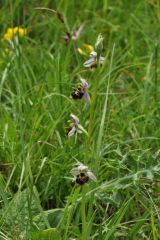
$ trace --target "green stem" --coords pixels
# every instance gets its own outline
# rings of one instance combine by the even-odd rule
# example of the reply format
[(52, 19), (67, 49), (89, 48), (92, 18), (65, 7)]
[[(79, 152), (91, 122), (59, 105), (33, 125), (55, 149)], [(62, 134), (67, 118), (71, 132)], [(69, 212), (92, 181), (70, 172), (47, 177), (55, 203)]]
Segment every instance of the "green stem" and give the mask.
[[(90, 107), (90, 112), (89, 127), (88, 132), (89, 138), (89, 142), (91, 139), (91, 137), (94, 126), (94, 118), (97, 100), (98, 90), (99, 85), (99, 81), (96, 79), (95, 78), (94, 90), (92, 99)], [(98, 74), (95, 75), (98, 76), (99, 76), (99, 69), (97, 69), (98, 73)]]
[(155, 101), (157, 101), (157, 89), (158, 85), (157, 82), (158, 76), (157, 72), (158, 66), (158, 45), (156, 42), (155, 47)]
[(86, 191), (85, 186), (86, 185), (82, 186), (82, 203), (81, 207), (82, 213), (82, 240), (87, 240), (87, 230), (86, 215)]
[[(89, 137), (86, 142), (86, 146), (88, 155), (88, 160), (90, 157), (90, 149), (88, 152), (88, 146), (90, 146), (93, 132), (95, 121), (95, 114), (96, 110), (97, 100), (99, 85), (99, 80), (95, 79), (94, 90), (92, 99), (90, 107), (90, 115), (89, 126), (88, 133)], [(88, 220), (91, 219), (91, 218), (93, 214), (93, 209), (94, 193), (92, 193), (89, 202), (89, 207), (87, 217)], [(93, 150), (92, 155), (92, 165), (95, 166), (96, 166), (96, 158)], [(101, 70), (99, 65), (98, 65), (96, 76), (100, 77)], [(94, 171), (96, 170), (93, 166)], [(98, 62), (99, 64), (99, 61)]]
[(61, 225), (61, 229), (62, 233), (64, 230), (64, 240), (67, 240), (68, 238), (68, 232), (69, 228), (72, 218), (74, 210), (76, 206), (76, 202), (78, 198), (78, 193), (79, 195), (80, 188), (75, 188), (75, 186), (72, 190), (72, 191), (68, 200), (65, 208), (63, 217), (62, 221), (60, 225)]

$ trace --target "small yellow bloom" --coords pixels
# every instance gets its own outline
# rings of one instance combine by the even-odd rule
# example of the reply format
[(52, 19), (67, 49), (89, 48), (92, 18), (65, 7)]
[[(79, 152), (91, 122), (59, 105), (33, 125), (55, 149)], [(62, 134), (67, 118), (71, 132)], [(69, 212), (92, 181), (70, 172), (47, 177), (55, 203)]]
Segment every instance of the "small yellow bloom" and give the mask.
[(16, 27), (12, 28), (8, 28), (6, 33), (4, 34), (3, 38), (6, 40), (12, 40), (16, 34), (17, 35), (20, 37), (24, 37), (27, 33), (27, 30), (28, 29), (19, 27)]
[(11, 40), (12, 39), (12, 35), (8, 33), (5, 33), (3, 37), (5, 40)]
[(76, 50), (80, 53), (79, 54), (83, 55), (87, 55), (93, 51), (94, 51), (94, 49), (92, 45), (87, 44), (83, 44), (82, 47), (83, 48), (79, 48)]
[(85, 51), (84, 52), (81, 48), (77, 48), (77, 52), (78, 51), (80, 55), (85, 55), (86, 56), (87, 55)]
[(14, 33), (16, 34), (19, 30), (21, 28), (17, 27), (14, 27), (13, 30)]
[(26, 36), (27, 33), (27, 29), (25, 28), (19, 28), (18, 32), (20, 37), (22, 37)]
[(87, 44), (83, 44), (83, 46), (84, 50), (88, 53), (92, 53), (90, 52), (94, 51), (94, 49), (92, 45)]
[(6, 33), (4, 35), (4, 39), (7, 40), (11, 40), (13, 38), (14, 34), (13, 28), (8, 28)]
[(7, 31), (8, 34), (13, 35), (15, 33), (14, 28), (8, 28)]

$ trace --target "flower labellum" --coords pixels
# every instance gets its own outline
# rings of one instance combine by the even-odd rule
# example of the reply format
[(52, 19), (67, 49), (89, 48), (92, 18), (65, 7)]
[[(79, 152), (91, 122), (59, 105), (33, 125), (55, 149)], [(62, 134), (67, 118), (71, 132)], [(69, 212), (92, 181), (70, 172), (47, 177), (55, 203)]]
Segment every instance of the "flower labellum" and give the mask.
[(79, 166), (76, 167), (71, 170), (71, 174), (73, 175), (75, 180), (77, 184), (82, 185), (86, 183), (90, 180), (96, 181), (97, 180), (95, 176), (89, 169), (89, 168), (81, 163), (80, 162)]
[(90, 100), (89, 93), (88, 95), (88, 90), (89, 86), (87, 81), (85, 79), (81, 78), (80, 77), (81, 83), (78, 87), (74, 88), (73, 92), (71, 94), (72, 98), (76, 100), (76, 99), (80, 99), (82, 98), (87, 102), (91, 101)]

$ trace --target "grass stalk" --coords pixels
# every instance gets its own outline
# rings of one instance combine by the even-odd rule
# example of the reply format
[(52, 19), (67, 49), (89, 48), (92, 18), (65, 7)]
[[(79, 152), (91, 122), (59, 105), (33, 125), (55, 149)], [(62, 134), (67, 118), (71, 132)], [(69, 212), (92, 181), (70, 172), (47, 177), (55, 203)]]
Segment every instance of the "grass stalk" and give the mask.
[(87, 238), (87, 229), (86, 214), (86, 190), (85, 183), (82, 187), (82, 202), (81, 206), (82, 216), (82, 240), (86, 240)]
[[(96, 107), (97, 99), (98, 91), (99, 81), (97, 80), (95, 80), (94, 86), (94, 90), (91, 103), (90, 108), (90, 112), (89, 127), (88, 131), (89, 139), (88, 137), (89, 142), (90, 142), (92, 134), (92, 133), (94, 126), (94, 115)], [(95, 75), (99, 75), (99, 72), (97, 68), (97, 74)]]
[[(112, 53), (111, 58), (109, 70), (109, 74), (108, 81), (106, 89), (106, 95), (103, 109), (102, 114), (102, 116), (100, 126), (98, 138), (97, 143), (97, 148), (96, 155), (98, 158), (101, 148), (102, 140), (104, 127), (106, 114), (107, 110), (108, 101), (109, 91), (110, 85), (111, 75), (113, 60), (114, 53), (115, 47), (115, 45), (113, 45)], [(98, 169), (97, 167), (97, 163), (96, 165), (96, 168), (94, 169)]]
[(158, 65), (158, 45), (156, 42), (155, 47), (155, 55), (154, 53), (155, 57), (155, 101), (157, 101), (157, 94), (158, 80), (157, 82), (158, 78), (158, 72), (157, 74)]

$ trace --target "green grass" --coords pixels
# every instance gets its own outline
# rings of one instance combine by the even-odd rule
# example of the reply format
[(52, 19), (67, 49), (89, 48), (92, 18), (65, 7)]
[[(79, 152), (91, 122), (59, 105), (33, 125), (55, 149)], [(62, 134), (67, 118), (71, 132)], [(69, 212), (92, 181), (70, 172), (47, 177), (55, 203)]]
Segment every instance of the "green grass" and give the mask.
[[(160, 235), (160, 201), (159, 197), (160, 189), (160, 126), (159, 103), (160, 86), (159, 82), (160, 64), (160, 48), (159, 44), (160, 36), (160, 5), (159, 0), (136, 0), (132, 1), (122, 0), (55, 1), (48, 0), (36, 1), (8, 0), (3, 3), (0, 10), (1, 19), (0, 84), (0, 228), (0, 239), (11, 240), (47, 239), (108, 240), (116, 239), (121, 240), (148, 239), (158, 240)], [(104, 38), (104, 45), (103, 54), (105, 61), (103, 67), (95, 69), (85, 69), (82, 64), (90, 57), (80, 55), (76, 49), (86, 43), (94, 46), (100, 32)], [(77, 160), (88, 166), (97, 177), (97, 182), (89, 182), (83, 190), (72, 181), (71, 169)], [(90, 104), (85, 104), (83, 100), (74, 100), (69, 97), (73, 88), (78, 82), (78, 75), (86, 79), (89, 83), (89, 92), (91, 99)], [(71, 113), (77, 115), (88, 134), (81, 134), (68, 138), (65, 131)], [(28, 31), (27, 36), (12, 44), (2, 39), (7, 28), (16, 26), (26, 27)], [(66, 32), (70, 32), (84, 23), (84, 28), (79, 38), (75, 41), (71, 40), (67, 47), (63, 38)], [(58, 10), (65, 18), (65, 25), (59, 20), (55, 12), (44, 8)]]

